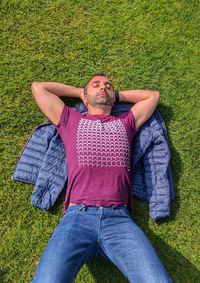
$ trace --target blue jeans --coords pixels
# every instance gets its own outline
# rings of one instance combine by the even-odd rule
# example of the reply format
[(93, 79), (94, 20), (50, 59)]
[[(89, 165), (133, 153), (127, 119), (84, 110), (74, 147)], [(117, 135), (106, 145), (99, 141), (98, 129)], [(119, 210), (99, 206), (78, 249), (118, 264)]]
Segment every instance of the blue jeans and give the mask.
[(67, 210), (62, 220), (58, 225), (50, 239), (46, 248), (42, 256), (32, 283), (71, 283), (75, 278), (82, 265), (86, 262), (93, 256), (102, 256), (112, 261), (130, 282), (139, 283), (163, 283), (172, 282), (169, 278), (159, 258), (151, 244), (143, 232), (133, 221), (130, 216), (126, 206), (97, 207), (81, 204), (70, 206)]

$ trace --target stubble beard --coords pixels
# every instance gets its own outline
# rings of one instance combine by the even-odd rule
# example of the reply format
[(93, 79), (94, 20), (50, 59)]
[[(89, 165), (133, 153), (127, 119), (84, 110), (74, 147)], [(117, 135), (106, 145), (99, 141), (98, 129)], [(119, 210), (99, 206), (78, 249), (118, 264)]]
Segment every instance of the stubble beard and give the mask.
[(113, 98), (109, 95), (101, 96), (97, 94), (94, 96), (89, 98), (89, 101), (88, 101), (90, 105), (94, 106), (97, 105), (102, 105), (113, 106), (114, 104)]

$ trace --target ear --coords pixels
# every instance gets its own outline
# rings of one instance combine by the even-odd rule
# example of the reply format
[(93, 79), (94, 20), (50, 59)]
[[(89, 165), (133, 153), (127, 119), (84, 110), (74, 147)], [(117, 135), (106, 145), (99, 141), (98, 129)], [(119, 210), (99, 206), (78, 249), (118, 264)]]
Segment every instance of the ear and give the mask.
[(83, 90), (80, 96), (81, 99), (85, 106), (87, 107), (87, 93)]
[(82, 100), (86, 107), (88, 107), (87, 98), (87, 94), (84, 95)]

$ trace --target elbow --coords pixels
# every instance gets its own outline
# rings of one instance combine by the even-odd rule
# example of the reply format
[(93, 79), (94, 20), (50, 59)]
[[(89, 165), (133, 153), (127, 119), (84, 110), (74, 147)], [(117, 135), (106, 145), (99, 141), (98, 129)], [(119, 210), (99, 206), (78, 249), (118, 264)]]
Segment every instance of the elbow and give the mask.
[(160, 97), (160, 92), (159, 91), (155, 91), (155, 95), (159, 97)]
[(36, 81), (32, 82), (31, 86), (32, 94), (34, 95), (37, 91), (37, 90), (41, 89), (41, 83), (39, 82), (34, 82)]
[(34, 81), (35, 82), (32, 82), (31, 86), (32, 92), (34, 88), (35, 89), (36, 88), (38, 83)]
[(160, 97), (160, 92), (159, 91), (155, 91), (155, 95), (159, 103)]
[(31, 88), (32, 90), (38, 87), (39, 85), (39, 83), (34, 81), (33, 83), (32, 81)]
[(36, 81), (32, 82), (31, 87), (32, 94), (34, 98), (39, 94), (37, 93), (40, 93), (41, 88), (40, 87), (40, 83), (38, 82), (34, 82)]

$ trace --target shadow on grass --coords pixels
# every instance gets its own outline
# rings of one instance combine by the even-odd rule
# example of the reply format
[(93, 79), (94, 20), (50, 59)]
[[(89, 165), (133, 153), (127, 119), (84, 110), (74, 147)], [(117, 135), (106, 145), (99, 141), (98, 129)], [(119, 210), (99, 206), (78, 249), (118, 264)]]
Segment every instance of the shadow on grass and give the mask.
[[(136, 212), (137, 217), (134, 217), (134, 220), (140, 228), (144, 231), (151, 242), (155, 248), (169, 275), (174, 283), (190, 283), (188, 282), (196, 283), (200, 282), (200, 271), (188, 260), (179, 252), (175, 249), (170, 246), (159, 237), (153, 233), (148, 224), (149, 218), (147, 210), (144, 213), (144, 204), (136, 200), (137, 210)], [(110, 262), (107, 261), (102, 258), (93, 258), (86, 263), (96, 283), (103, 283), (101, 282), (109, 283), (113, 283), (117, 282), (120, 283), (124, 283), (128, 282), (121, 272)], [(139, 214), (143, 216), (143, 220), (138, 221)]]
[(9, 269), (7, 268), (3, 269), (0, 269), (0, 282), (3, 282), (1, 283), (5, 282), (4, 279), (7, 273), (9, 273)]
[(172, 171), (175, 194), (175, 198), (172, 202), (171, 209), (171, 216), (166, 219), (164, 219), (164, 222), (172, 221), (176, 219), (176, 216), (179, 210), (180, 204), (180, 193), (178, 189), (179, 185), (179, 181), (181, 176), (183, 172), (183, 165), (180, 154), (179, 153), (176, 149), (171, 138), (170, 132), (167, 126), (168, 125), (169, 125), (171, 120), (173, 120), (174, 113), (173, 112), (173, 108), (169, 106), (167, 106), (163, 104), (159, 104), (159, 110), (163, 117), (167, 128), (168, 138), (168, 142), (171, 154), (171, 158), (170, 162)]
[[(200, 271), (191, 263), (178, 251), (167, 244), (163, 240), (153, 233), (148, 224), (149, 218), (147, 208), (145, 203), (138, 200), (134, 200), (135, 205), (132, 217), (138, 225), (146, 234), (156, 249), (173, 282), (177, 283), (200, 282)], [(121, 272), (111, 263), (102, 258), (93, 258), (86, 263), (90, 271), (93, 276), (96, 283), (113, 283), (117, 282), (120, 283), (124, 283), (128, 282)], [(176, 216), (178, 212), (180, 205), (180, 197), (178, 189), (179, 181), (181, 175), (183, 170), (183, 166), (180, 155), (174, 146), (172, 141), (170, 137), (170, 132), (168, 131), (169, 146), (170, 148), (172, 158), (171, 159), (171, 165), (172, 169), (175, 193), (175, 199), (172, 203), (171, 210), (171, 216), (159, 222), (161, 226), (163, 222), (168, 223), (166, 222), (176, 221)], [(173, 118), (173, 109), (169, 107), (162, 104), (159, 107), (159, 111), (163, 114), (164, 119), (167, 126)], [(51, 213), (56, 214), (62, 209), (64, 198), (64, 191), (54, 206), (50, 211)]]
[[(187, 283), (191, 282), (195, 283), (200, 282), (200, 271), (178, 251), (170, 246), (161, 239), (150, 230), (148, 225), (149, 217), (147, 209), (145, 203), (135, 200), (135, 207), (133, 213), (134, 217), (132, 217), (138, 225), (146, 234), (154, 246), (158, 253), (162, 261), (170, 276), (175, 283)], [(176, 220), (176, 216), (179, 210), (180, 204), (180, 193), (178, 189), (179, 185), (179, 181), (183, 170), (183, 166), (182, 161), (180, 155), (173, 144), (171, 139), (169, 130), (168, 131), (168, 135), (169, 145), (171, 153), (171, 165), (173, 177), (175, 194), (175, 198), (172, 202), (171, 209), (171, 216), (158, 222), (161, 224), (164, 223), (170, 222)], [(110, 262), (108, 262), (103, 259), (96, 259), (96, 258), (89, 261), (87, 265), (90, 271), (95, 279), (95, 282), (100, 283), (105, 282), (109, 283), (113, 283), (118, 282), (123, 283), (127, 282), (127, 281), (120, 271)], [(159, 110), (162, 114), (167, 126), (173, 118), (174, 115), (172, 107), (166, 106), (160, 103)]]
[[(154, 240), (158, 241), (160, 248), (156, 248), (163, 263), (174, 283), (187, 283), (191, 282), (196, 283), (200, 282), (200, 271), (192, 264), (181, 254), (177, 251), (171, 247), (159, 238), (154, 235)], [(99, 258), (95, 258), (88, 261), (87, 265), (90, 271), (93, 276), (96, 283), (113, 283), (117, 282), (120, 283), (124, 283), (128, 282), (119, 270), (111, 263), (103, 259)]]

